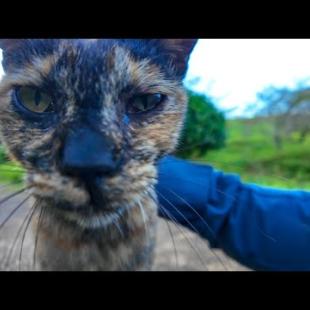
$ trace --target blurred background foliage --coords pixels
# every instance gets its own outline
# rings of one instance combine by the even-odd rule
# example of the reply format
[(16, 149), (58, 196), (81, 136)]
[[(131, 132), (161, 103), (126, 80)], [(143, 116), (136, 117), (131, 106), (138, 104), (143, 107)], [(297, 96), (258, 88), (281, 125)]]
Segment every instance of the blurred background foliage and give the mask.
[[(225, 113), (218, 110), (212, 98), (188, 90), (189, 105), (184, 128), (176, 155), (180, 157), (209, 164), (220, 170), (239, 174), (243, 181), (282, 188), (291, 188), (310, 189), (310, 167), (309, 163), (310, 151), (310, 88), (299, 83), (294, 89), (269, 87), (257, 94), (258, 101), (255, 107), (252, 118), (225, 119)], [(0, 182), (6, 182), (10, 181), (18, 183), (22, 181), (24, 173), (21, 167), (9, 161), (3, 146), (0, 145)]]
[(188, 93), (188, 109), (186, 117), (184, 129), (182, 133), (177, 154), (181, 157), (202, 156), (206, 154), (210, 150), (224, 147), (226, 138), (225, 127), (225, 118), (223, 113), (217, 110), (211, 99), (204, 95), (195, 93), (189, 90)]
[(177, 155), (189, 159), (209, 164), (222, 171), (239, 174), (244, 181), (272, 187), (295, 189), (310, 189), (310, 87), (301, 82), (293, 88), (285, 88), (267, 87), (257, 94), (257, 102), (252, 107), (252, 118), (225, 119), (225, 113), (218, 111), (211, 98), (190, 92), (189, 107), (186, 124)]
[(18, 164), (11, 161), (10, 160), (5, 149), (3, 145), (0, 145), (0, 182), (5, 183), (21, 183), (23, 180), (24, 174), (24, 170)]

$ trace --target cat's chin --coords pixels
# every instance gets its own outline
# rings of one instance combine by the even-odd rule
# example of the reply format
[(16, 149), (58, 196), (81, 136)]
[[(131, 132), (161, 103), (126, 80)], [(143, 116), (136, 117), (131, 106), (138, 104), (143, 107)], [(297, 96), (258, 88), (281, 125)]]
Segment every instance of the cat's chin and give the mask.
[(130, 208), (129, 206), (120, 207), (116, 208), (110, 208), (103, 206), (98, 210), (98, 206), (92, 205), (91, 204), (78, 206), (78, 207), (67, 202), (58, 202), (52, 199), (41, 198), (37, 198), (40, 202), (41, 205), (46, 207), (46, 211), (50, 214), (57, 217), (57, 218), (65, 223), (79, 227), (82, 229), (99, 229), (106, 228), (112, 225), (116, 225), (124, 215)]
[(107, 228), (113, 225), (117, 225), (121, 219), (124, 215), (128, 208), (123, 207), (115, 210), (104, 210), (97, 212), (89, 212), (81, 211), (77, 212), (67, 211), (63, 209), (58, 209), (56, 212), (61, 215), (63, 219), (83, 229), (94, 230)]

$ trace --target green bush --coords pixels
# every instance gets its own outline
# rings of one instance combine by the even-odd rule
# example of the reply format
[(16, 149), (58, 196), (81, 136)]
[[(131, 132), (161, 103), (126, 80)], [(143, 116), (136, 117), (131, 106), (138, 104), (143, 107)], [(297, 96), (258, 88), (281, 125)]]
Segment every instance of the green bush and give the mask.
[(4, 146), (0, 144), (0, 183), (15, 183), (17, 184), (22, 182), (23, 180), (24, 174), (24, 170), (17, 163), (10, 161), (6, 151), (5, 150)]
[(5, 150), (4, 146), (0, 144), (0, 164), (3, 163), (7, 162), (9, 160), (5, 151)]
[(214, 149), (218, 149), (224, 146), (226, 137), (225, 130), (225, 119), (223, 113), (217, 110), (210, 98), (190, 91), (188, 91), (189, 101), (188, 110), (184, 128), (177, 153), (180, 157), (189, 157), (195, 155), (200, 156), (206, 154), (208, 150)]

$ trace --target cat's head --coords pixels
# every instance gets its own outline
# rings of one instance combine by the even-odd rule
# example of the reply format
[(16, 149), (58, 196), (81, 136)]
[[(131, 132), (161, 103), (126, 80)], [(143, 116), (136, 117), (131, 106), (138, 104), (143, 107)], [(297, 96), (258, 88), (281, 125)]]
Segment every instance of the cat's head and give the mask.
[(2, 138), (12, 157), (23, 165), (27, 171), (29, 184), (33, 186), (34, 194), (40, 198), (55, 202), (55, 207), (84, 212), (104, 212), (139, 198), (139, 195), (155, 182), (156, 176), (155, 162), (162, 156), (171, 152), (175, 149), (183, 122), (187, 101), (186, 95), (182, 85), (182, 80), (186, 72), (188, 59), (196, 41), (192, 39), (128, 39), (77, 40), (51, 39), (46, 40), (34, 39), (0, 39), (0, 46), (3, 50), (3, 66), (6, 74), (0, 86), (0, 126)]

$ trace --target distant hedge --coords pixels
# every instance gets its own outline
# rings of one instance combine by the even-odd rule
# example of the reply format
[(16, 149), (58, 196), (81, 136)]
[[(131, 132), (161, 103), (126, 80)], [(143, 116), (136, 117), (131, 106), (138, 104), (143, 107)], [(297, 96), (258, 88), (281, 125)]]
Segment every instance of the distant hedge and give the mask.
[(8, 160), (8, 158), (3, 145), (0, 144), (0, 164), (3, 163), (7, 162)]
[(188, 157), (195, 154), (198, 156), (205, 154), (209, 150), (222, 148), (225, 144), (226, 137), (225, 130), (225, 118), (223, 113), (219, 111), (207, 96), (188, 91), (189, 101), (189, 105), (184, 128), (177, 153), (180, 157)]

